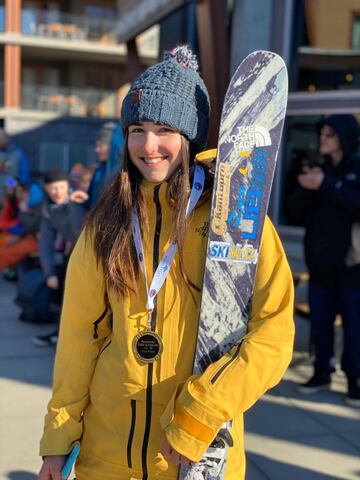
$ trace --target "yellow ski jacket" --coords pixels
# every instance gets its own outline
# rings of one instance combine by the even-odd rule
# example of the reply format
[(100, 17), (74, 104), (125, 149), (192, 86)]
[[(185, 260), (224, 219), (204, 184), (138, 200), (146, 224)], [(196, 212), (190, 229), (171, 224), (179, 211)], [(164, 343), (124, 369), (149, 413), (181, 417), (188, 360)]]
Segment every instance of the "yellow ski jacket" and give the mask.
[[(233, 419), (232, 436), (235, 444), (229, 451), (226, 480), (243, 480), (245, 473), (243, 414), (267, 390), (279, 382), (291, 359), (294, 333), (293, 318), (293, 290), (291, 273), (281, 244), (271, 222), (266, 219), (259, 257), (248, 331), (238, 351), (234, 348), (218, 361), (210, 365), (202, 375), (192, 376), (192, 370), (196, 344), (199, 312), (181, 275), (177, 256), (157, 298), (156, 317), (156, 332), (162, 337), (164, 348), (160, 359), (149, 365), (139, 363), (133, 354), (132, 343), (135, 336), (147, 328), (145, 279), (138, 278), (139, 293), (121, 299), (106, 288), (102, 267), (97, 265), (91, 242), (82, 234), (76, 245), (69, 262), (54, 372), (53, 395), (48, 407), (40, 450), (42, 456), (68, 453), (74, 440), (81, 439), (81, 451), (76, 468), (77, 480), (176, 479), (179, 468), (167, 463), (158, 450), (165, 435), (175, 449), (193, 461), (199, 461), (225, 420)], [(149, 236), (143, 240), (149, 285), (159, 261), (169, 245), (171, 226), (171, 211), (166, 200), (166, 184), (155, 185), (144, 182), (149, 214)], [(208, 200), (191, 214), (184, 250), (185, 264), (190, 279), (201, 288), (203, 277), (210, 207)], [(198, 302), (201, 296), (195, 292)]]

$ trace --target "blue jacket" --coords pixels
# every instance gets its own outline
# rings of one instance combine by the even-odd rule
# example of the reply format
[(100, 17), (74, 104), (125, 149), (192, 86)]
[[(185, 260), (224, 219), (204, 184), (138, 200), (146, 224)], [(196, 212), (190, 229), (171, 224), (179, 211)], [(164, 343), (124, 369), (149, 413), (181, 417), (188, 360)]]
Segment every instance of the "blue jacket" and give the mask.
[(110, 149), (109, 158), (107, 162), (102, 162), (94, 172), (88, 191), (89, 199), (83, 204), (86, 209), (92, 208), (98, 201), (102, 192), (115, 174), (119, 171), (121, 164), (120, 158), (124, 145), (124, 139), (120, 128), (118, 125), (114, 131), (111, 142)]

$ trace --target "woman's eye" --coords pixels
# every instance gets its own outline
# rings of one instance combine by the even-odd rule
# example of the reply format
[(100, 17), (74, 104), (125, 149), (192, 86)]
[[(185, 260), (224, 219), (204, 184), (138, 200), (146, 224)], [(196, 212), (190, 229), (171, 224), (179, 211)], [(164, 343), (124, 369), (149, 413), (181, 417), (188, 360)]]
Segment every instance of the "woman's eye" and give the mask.
[(161, 127), (160, 130), (160, 132), (175, 133), (175, 130), (169, 127)]
[(130, 135), (132, 133), (140, 133), (144, 130), (143, 129), (139, 127), (135, 127), (129, 130)]

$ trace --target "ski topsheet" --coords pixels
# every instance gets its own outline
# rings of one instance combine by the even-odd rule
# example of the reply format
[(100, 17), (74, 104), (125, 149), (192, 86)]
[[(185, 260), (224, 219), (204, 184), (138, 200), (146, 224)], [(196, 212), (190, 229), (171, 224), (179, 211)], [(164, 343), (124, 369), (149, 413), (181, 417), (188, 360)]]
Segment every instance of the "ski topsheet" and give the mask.
[[(261, 237), (269, 200), (286, 110), (287, 98), (287, 70), (282, 58), (272, 52), (256, 51), (245, 58), (233, 75), (226, 94), (222, 112), (210, 222), (196, 354), (194, 364), (194, 373), (202, 373), (209, 364), (218, 360), (235, 345), (239, 345), (246, 332)], [(230, 421), (221, 430), (201, 461), (193, 467), (180, 467), (179, 480), (223, 479), (225, 474), (227, 450), (232, 444)]]

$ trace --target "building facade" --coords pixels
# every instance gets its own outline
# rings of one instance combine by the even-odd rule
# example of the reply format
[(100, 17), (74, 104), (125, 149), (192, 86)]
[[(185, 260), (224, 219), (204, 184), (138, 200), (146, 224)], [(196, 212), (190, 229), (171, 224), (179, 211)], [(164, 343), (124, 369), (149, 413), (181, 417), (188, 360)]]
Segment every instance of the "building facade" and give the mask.
[(123, 97), (133, 76), (158, 58), (158, 29), (156, 25), (132, 42), (124, 43), (119, 38), (118, 3), (114, 0), (76, 0), (72, 1), (48, 0), (7, 0), (0, 5), (0, 121), (8, 132), (28, 153), (33, 171), (42, 171), (49, 165), (57, 165), (67, 169), (75, 162), (91, 163), (95, 161), (94, 142), (96, 131), (105, 120), (118, 118)]

